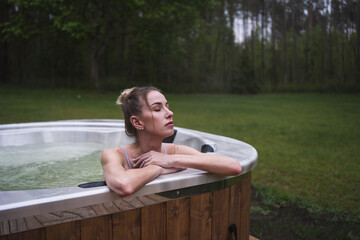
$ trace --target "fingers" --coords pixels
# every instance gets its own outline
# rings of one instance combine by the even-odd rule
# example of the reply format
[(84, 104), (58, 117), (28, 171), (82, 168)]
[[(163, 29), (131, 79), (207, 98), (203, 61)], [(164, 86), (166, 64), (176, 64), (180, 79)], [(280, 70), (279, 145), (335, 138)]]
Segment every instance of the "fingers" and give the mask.
[(142, 161), (142, 162), (139, 167), (139, 168), (143, 168), (145, 166), (146, 162), (144, 161)]
[(149, 164), (151, 160), (151, 156), (147, 157), (146, 157), (139, 159), (135, 165), (137, 167), (141, 168), (146, 166), (149, 165)]
[(165, 156), (165, 154), (152, 151), (145, 153), (133, 159), (133, 167), (136, 168), (142, 168), (151, 165), (156, 165), (160, 166), (164, 168), (170, 168), (173, 166), (169, 165), (169, 156)]
[(147, 166), (155, 163), (153, 162), (161, 156), (161, 153), (153, 152), (155, 151), (151, 151), (146, 153), (145, 153), (133, 159), (134, 164), (133, 167), (137, 167), (139, 168)]
[(141, 167), (145, 164), (144, 162), (149, 159), (150, 153), (147, 153), (143, 154), (133, 159), (134, 164), (133, 167)]

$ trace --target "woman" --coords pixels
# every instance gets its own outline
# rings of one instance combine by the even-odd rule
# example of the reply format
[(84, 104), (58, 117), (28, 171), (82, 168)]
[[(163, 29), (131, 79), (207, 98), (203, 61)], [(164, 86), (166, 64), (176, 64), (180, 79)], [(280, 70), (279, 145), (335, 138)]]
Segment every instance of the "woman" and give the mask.
[(122, 92), (117, 101), (121, 106), (123, 111), (125, 124), (126, 134), (135, 138), (135, 142), (128, 145), (104, 150), (101, 157), (101, 163), (103, 168), (105, 181), (110, 189), (120, 196), (126, 196), (135, 192), (152, 180), (160, 175), (165, 174), (172, 173), (189, 168), (194, 168), (217, 174), (226, 175), (237, 175), (241, 173), (241, 167), (238, 161), (228, 157), (202, 153), (190, 147), (180, 145), (168, 144), (163, 144), (162, 140), (174, 133), (174, 129), (173, 114), (165, 97), (158, 88), (150, 87), (134, 87), (136, 88), (127, 89)]

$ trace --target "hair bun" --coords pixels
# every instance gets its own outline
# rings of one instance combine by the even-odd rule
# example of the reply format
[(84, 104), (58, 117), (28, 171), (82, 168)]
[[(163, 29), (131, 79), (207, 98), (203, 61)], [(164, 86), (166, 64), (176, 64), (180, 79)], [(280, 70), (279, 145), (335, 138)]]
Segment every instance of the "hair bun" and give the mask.
[(126, 89), (122, 91), (122, 92), (118, 98), (116, 102), (116, 104), (121, 105), (125, 102), (129, 95), (135, 88), (135, 87), (127, 89)]

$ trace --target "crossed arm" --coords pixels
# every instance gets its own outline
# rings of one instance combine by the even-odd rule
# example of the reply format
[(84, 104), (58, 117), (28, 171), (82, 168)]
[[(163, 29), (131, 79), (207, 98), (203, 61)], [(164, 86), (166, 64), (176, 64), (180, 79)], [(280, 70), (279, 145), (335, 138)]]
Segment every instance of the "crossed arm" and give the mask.
[(141, 167), (141, 168), (149, 166), (154, 165), (160, 166), (164, 168), (194, 168), (221, 175), (225, 175), (229, 176), (233, 175), (237, 175), (241, 173), (241, 167), (238, 161), (231, 158), (225, 156), (221, 156), (213, 154), (206, 154), (199, 152), (193, 148), (181, 145), (173, 145), (174, 150), (174, 154), (168, 155), (163, 154), (155, 151), (151, 151), (140, 156), (134, 159), (135, 167)]
[(170, 154), (165, 154), (154, 151), (151, 151), (139, 156), (133, 160), (135, 164), (133, 169), (126, 169), (119, 153), (116, 149), (108, 149), (104, 150), (101, 157), (101, 161), (103, 168), (105, 181), (110, 189), (120, 196), (126, 196), (135, 192), (152, 180), (160, 175), (176, 172), (188, 168), (194, 168), (221, 175), (237, 175), (241, 173), (241, 167), (238, 161), (228, 157), (211, 154), (207, 154), (201, 153), (192, 148), (185, 146), (173, 145), (169, 145), (168, 149)]

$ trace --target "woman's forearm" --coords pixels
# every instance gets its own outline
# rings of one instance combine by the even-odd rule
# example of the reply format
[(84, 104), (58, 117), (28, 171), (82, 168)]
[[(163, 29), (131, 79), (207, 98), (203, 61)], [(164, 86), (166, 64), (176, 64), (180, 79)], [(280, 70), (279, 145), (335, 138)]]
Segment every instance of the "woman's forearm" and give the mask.
[(221, 156), (213, 154), (185, 155), (187, 154), (176, 154), (172, 155), (173, 167), (180, 167), (193, 168), (203, 170), (208, 172), (222, 175), (233, 176), (240, 174), (242, 170), (239, 162), (231, 158), (225, 156)]
[(141, 168), (153, 165), (156, 165), (166, 169), (173, 168), (181, 169), (188, 168), (193, 168), (203, 170), (212, 173), (223, 175), (234, 176), (240, 174), (242, 169), (238, 161), (226, 156), (222, 156), (218, 155), (201, 153), (191, 148), (182, 146), (177, 148), (174, 154), (163, 154), (155, 151), (151, 151), (144, 154), (134, 159), (135, 165), (136, 166)]
[(107, 179), (106, 181), (109, 188), (114, 191), (117, 195), (122, 196), (127, 196), (132, 194), (137, 191), (147, 183), (159, 176), (161, 173), (161, 167), (155, 165), (151, 165), (144, 168), (127, 170), (120, 174), (113, 175), (114, 177), (109, 179), (109, 183)]

